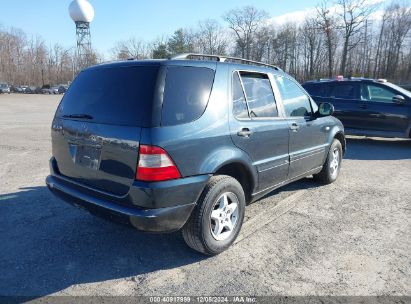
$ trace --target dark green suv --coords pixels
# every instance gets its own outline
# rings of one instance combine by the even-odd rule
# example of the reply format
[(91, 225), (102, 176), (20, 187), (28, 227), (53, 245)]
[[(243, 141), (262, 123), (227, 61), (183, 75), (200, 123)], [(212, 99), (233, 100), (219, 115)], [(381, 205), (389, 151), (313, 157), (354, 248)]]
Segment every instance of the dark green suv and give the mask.
[(65, 94), (56, 112), (52, 125), (52, 157), (50, 161), (51, 172), (47, 179), (47, 184), (51, 191), (69, 203), (87, 210), (95, 214), (131, 225), (141, 230), (155, 232), (168, 232), (182, 229), (184, 239), (190, 247), (207, 254), (216, 254), (228, 248), (239, 234), (243, 221), (246, 204), (256, 200), (275, 189), (293, 181), (312, 175), (326, 184), (337, 180), (345, 147), (344, 131), (341, 122), (332, 116), (333, 106), (325, 103), (318, 106), (295, 80), (275, 66), (229, 57), (189, 54), (166, 60), (134, 60), (98, 65), (81, 72)]

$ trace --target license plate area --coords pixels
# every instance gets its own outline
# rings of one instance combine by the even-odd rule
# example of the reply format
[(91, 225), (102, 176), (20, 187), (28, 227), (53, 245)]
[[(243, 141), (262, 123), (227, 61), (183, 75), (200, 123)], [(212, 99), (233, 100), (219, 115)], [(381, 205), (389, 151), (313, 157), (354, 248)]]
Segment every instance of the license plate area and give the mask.
[(76, 164), (80, 166), (94, 170), (99, 170), (101, 151), (101, 147), (97, 146), (81, 145), (71, 145), (70, 149), (74, 152), (75, 157), (73, 158), (75, 163)]

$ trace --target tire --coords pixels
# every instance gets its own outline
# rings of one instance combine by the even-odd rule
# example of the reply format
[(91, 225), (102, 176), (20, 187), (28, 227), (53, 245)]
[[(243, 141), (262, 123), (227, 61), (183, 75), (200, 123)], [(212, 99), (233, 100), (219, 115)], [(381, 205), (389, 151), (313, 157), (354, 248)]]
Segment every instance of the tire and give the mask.
[(185, 241), (188, 246), (197, 251), (207, 255), (215, 255), (222, 252), (232, 245), (239, 233), (243, 222), (245, 210), (245, 197), (243, 189), (239, 182), (230, 176), (222, 175), (212, 177), (204, 189), (190, 218), (182, 230), (182, 234)]
[(315, 179), (324, 184), (329, 184), (334, 182), (338, 177), (341, 168), (343, 151), (342, 146), (340, 140), (334, 139), (329, 150), (327, 157), (322, 169), (319, 173), (314, 175), (314, 179)]

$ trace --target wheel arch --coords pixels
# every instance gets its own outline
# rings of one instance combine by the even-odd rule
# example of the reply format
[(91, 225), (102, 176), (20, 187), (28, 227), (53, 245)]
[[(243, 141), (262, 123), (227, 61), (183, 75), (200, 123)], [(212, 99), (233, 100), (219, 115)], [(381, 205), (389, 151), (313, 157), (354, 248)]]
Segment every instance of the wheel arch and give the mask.
[(342, 146), (343, 152), (344, 155), (346, 151), (346, 140), (344, 132), (345, 131), (341, 128), (343, 127), (335, 126), (334, 126), (329, 134), (328, 143), (330, 147), (334, 139), (336, 139), (340, 141)]
[(252, 165), (252, 161), (245, 152), (236, 148), (225, 148), (212, 152), (202, 166), (202, 172), (215, 175), (227, 175), (237, 179), (243, 188), (248, 203), (251, 199), (251, 195), (258, 184), (258, 174)]
[(411, 138), (411, 124), (410, 124), (407, 130), (408, 137)]
[(247, 203), (251, 201), (252, 195), (255, 185), (252, 175), (245, 165), (239, 162), (231, 162), (226, 164), (225, 164), (218, 169), (214, 174), (217, 175), (227, 175), (232, 177), (236, 179), (241, 185), (243, 189)]
[(342, 146), (343, 152), (344, 155), (346, 151), (346, 141), (344, 133), (342, 131), (338, 131), (340, 132), (335, 133), (334, 138), (340, 141)]

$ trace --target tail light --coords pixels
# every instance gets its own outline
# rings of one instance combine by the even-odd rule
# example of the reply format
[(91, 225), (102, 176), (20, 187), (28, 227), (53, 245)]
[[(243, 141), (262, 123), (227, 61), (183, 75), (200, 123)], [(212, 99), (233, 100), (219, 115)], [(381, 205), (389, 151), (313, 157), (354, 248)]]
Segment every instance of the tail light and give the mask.
[(147, 145), (140, 145), (139, 152), (139, 159), (137, 167), (136, 178), (137, 180), (154, 182), (155, 181), (163, 181), (167, 180), (180, 178), (181, 176), (178, 169), (170, 157), (165, 150), (159, 147)]

